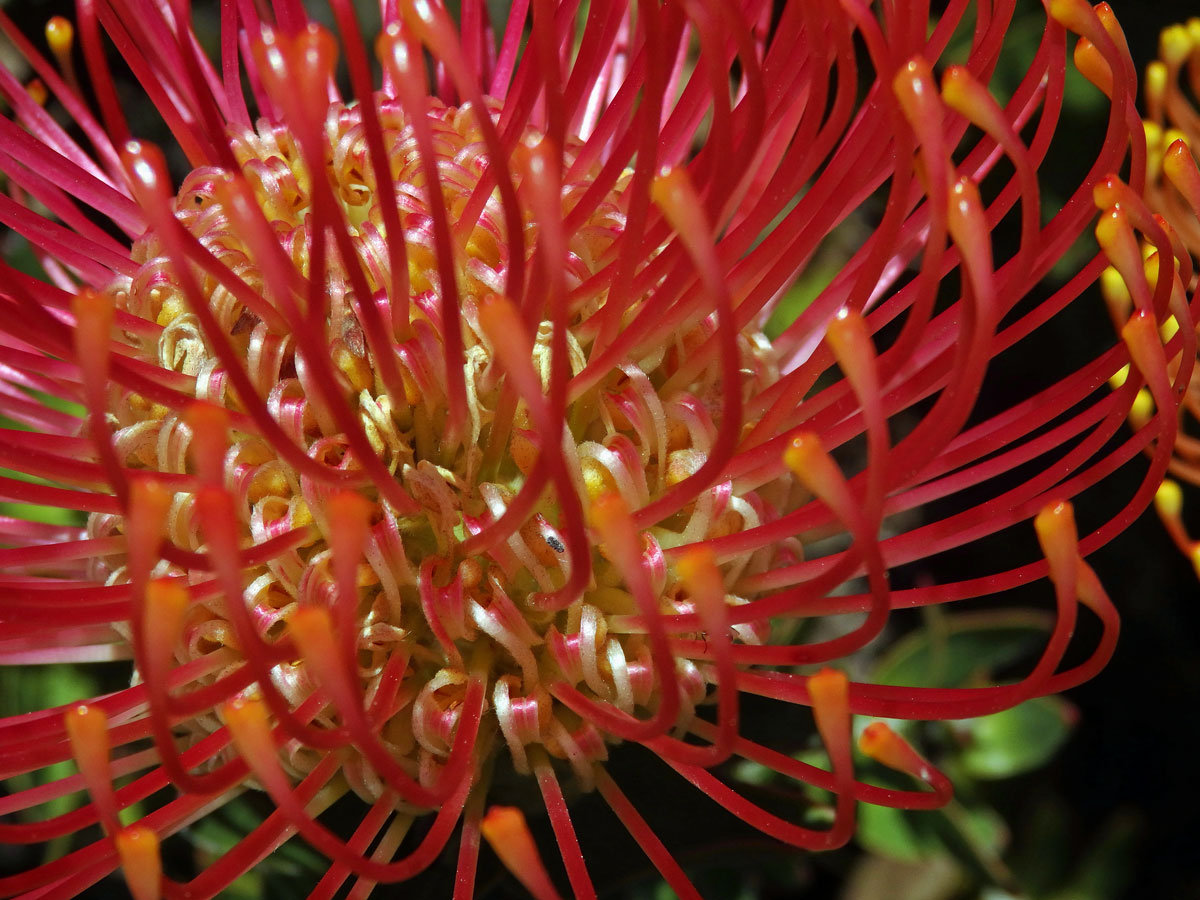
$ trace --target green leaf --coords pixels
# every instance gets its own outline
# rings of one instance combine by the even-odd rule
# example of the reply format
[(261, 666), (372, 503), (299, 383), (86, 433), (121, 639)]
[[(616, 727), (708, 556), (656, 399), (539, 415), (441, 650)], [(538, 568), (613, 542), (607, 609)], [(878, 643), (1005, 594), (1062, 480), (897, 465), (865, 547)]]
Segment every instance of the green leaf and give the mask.
[(928, 831), (917, 826), (911, 813), (896, 809), (868, 804), (859, 804), (857, 840), (865, 849), (877, 855), (903, 862), (913, 862), (926, 859), (940, 850), (940, 843)]
[(929, 615), (927, 626), (913, 632), (895, 644), (877, 663), (871, 680), (879, 684), (924, 687), (959, 687), (992, 680), (991, 673), (1028, 655), (1042, 643), (1053, 626), (1052, 617), (1038, 612), (1018, 610), (945, 616)]
[(1046, 697), (1028, 701), (1008, 710), (960, 722), (968, 740), (961, 757), (962, 764), (968, 773), (979, 779), (1008, 778), (1040, 767), (1056, 753), (1068, 736), (1074, 716), (1072, 708), (1058, 697)]

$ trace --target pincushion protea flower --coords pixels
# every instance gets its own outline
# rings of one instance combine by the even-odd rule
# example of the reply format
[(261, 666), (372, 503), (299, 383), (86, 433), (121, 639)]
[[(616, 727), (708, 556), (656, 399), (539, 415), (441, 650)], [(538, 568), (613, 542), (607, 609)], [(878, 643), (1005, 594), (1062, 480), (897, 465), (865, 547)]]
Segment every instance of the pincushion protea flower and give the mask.
[[(1200, 18), (1165, 28), (1160, 37), (1160, 58), (1147, 66), (1144, 91), (1146, 112), (1145, 129), (1149, 152), (1146, 202), (1176, 241), (1176, 253), (1184, 260), (1181, 285), (1194, 289), (1195, 262), (1200, 256), (1200, 179), (1194, 148), (1200, 140), (1200, 115), (1195, 107), (1200, 66)], [(1166, 480), (1156, 496), (1156, 508), (1178, 546), (1188, 555), (1200, 573), (1200, 543), (1189, 535), (1182, 518), (1183, 492), (1175, 480)], [(1177, 433), (1170, 471), (1176, 478), (1194, 485), (1200, 484), (1200, 442), (1181, 427)], [(1116, 317), (1127, 315), (1132, 303), (1128, 290), (1115, 270), (1109, 270), (1103, 282), (1106, 297)], [(1180, 409), (1193, 423), (1200, 418), (1200, 379), (1192, 378)], [(1145, 420), (1144, 410), (1149, 404), (1144, 401), (1131, 410), (1131, 420), (1135, 426)], [(1156, 260), (1150, 247), (1146, 249), (1147, 260)], [(1180, 83), (1185, 71), (1189, 78), (1186, 83)], [(1157, 261), (1148, 263), (1152, 270)]]
[[(296, 835), (332, 861), (312, 897), (413, 877), (458, 840), (455, 897), (470, 898), (482, 839), (539, 899), (559, 894), (520, 812), (487, 799), (498, 769), (514, 768), (545, 807), (572, 892), (595, 895), (562, 784), (599, 793), (680, 897), (698, 894), (665, 846), (604, 766), (619, 744), (639, 742), (721, 808), (797, 848), (834, 848), (850, 838), (857, 801), (918, 810), (947, 802), (949, 782), (885, 721), (973, 717), (1082, 682), (1106, 663), (1117, 635), (1117, 614), (1084, 560), (1150, 503), (1176, 440), (1176, 407), (1195, 355), (1185, 253), (1139, 201), (1146, 161), (1127, 47), (1109, 7), (1054, 0), (1029, 71), (1003, 103), (988, 91), (1014, 5), (952, 3), (930, 29), (923, 5), (699, 0), (658, 5), (518, 3), (494, 30), (482, 2), (465, 0), (457, 20), (433, 2), (383, 2), (377, 78), (350, 0), (330, 4), (340, 39), (310, 22), (295, 0), (221, 3), (219, 58), (205, 57), (183, 4), (81, 0), (75, 27), (100, 116), (93, 118), (70, 64), (74, 27), (56, 18), (47, 31), (57, 66), (0, 16), (37, 83), (0, 75), (11, 114), (0, 137), (8, 189), (0, 217), (36, 251), (41, 276), (3, 269), (0, 363), (7, 428), (0, 435), (3, 498), (87, 513), (86, 528), (3, 519), (0, 658), (10, 665), (131, 658), (131, 688), (0, 722), (0, 759), (10, 777), (74, 758), (79, 770), (3, 797), (5, 842), (69, 841), (69, 853), (0, 881), (0, 892), (69, 897), (121, 867), (136, 898), (212, 896)], [(893, 610), (989, 597), (1048, 575), (1058, 616), (1039, 660), (1015, 682), (928, 690), (850, 680), (851, 655), (881, 635)], [(1096, 234), (1135, 304), (1107, 349), (993, 417), (971, 416), (990, 364), (1080, 297), (1107, 263), (1099, 254), (1054, 293), (1039, 283), (1097, 219)], [(1043, 218), (1037, 168), (1055, 140), (1070, 43), (1078, 66), (1110, 100), (1109, 125), (1092, 164), (1060, 209)], [(246, 791), (265, 791), (277, 810), (190, 882), (164, 876), (158, 844)], [(813, 767), (742, 733), (738, 699), (747, 693), (810, 709), (831, 767)], [(783, 819), (746, 796), (722, 764), (736, 756), (833, 794), (830, 829)], [(902, 567), (1010, 530), (1024, 535), (1032, 518), (1044, 554), (1013, 568), (980, 557), (977, 577), (949, 584), (912, 583)], [(157, 148), (131, 138), (106, 63), (105, 33), (164, 119), (191, 169), (176, 187)], [(873, 226), (830, 283), (770, 341), (763, 331), (828, 234)], [(1144, 466), (1140, 486), (1076, 533), (1070, 501), (1128, 463)], [(880, 787), (858, 778), (851, 722), (866, 715), (857, 750), (914, 780), (911, 790)], [(364, 804), (353, 834), (335, 834), (321, 813), (346, 793)], [(1081, 605), (1101, 621), (1099, 642), (1064, 666)], [(1144, 268), (1135, 231), (1179, 265)], [(1012, 213), (1020, 241), (1006, 257), (991, 234)], [(1143, 386), (1152, 399), (1135, 434), (1122, 425)], [(64, 814), (44, 812), (53, 799), (86, 790), (88, 802)], [(339, 47), (350, 90), (336, 87)]]

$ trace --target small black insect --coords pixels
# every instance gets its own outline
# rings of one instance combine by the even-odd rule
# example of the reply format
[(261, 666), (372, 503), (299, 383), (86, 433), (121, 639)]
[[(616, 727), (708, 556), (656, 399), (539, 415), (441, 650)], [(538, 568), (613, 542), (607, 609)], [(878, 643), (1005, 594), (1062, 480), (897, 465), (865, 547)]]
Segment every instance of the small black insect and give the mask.
[(545, 535), (544, 538), (546, 542), (555, 552), (560, 553), (564, 552), (565, 548), (564, 544), (556, 537), (552, 535)]

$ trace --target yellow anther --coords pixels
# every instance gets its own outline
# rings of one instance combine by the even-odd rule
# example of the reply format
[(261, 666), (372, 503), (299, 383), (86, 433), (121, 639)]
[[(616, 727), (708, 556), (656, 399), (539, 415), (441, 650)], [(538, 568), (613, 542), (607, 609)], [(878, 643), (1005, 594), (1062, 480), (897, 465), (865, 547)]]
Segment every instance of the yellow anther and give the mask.
[(1181, 24), (1173, 24), (1164, 29), (1160, 34), (1159, 49), (1159, 56), (1169, 67), (1176, 68), (1186, 61), (1193, 48), (1192, 40), (1187, 28)]
[(182, 296), (172, 292), (162, 300), (159, 310), (155, 318), (156, 324), (165, 327), (169, 325), (181, 316), (189, 312), (188, 305)]
[(1170, 341), (1179, 330), (1179, 326), (1178, 322), (1172, 314), (1161, 324), (1159, 329), (1160, 335), (1164, 343)]
[(339, 341), (335, 343), (331, 350), (332, 359), (337, 369), (345, 375), (348, 382), (355, 393), (361, 393), (374, 385), (374, 371), (368, 358), (353, 351), (344, 343)]
[(309, 507), (306, 501), (301, 498), (297, 498), (293, 501), (292, 510), (291, 524), (293, 528), (299, 528), (314, 524), (315, 520)]
[(595, 501), (603, 495), (617, 491), (617, 483), (607, 468), (595, 460), (588, 458), (581, 462), (584, 485), (589, 500)]
[(1183, 502), (1183, 495), (1181, 486), (1176, 482), (1167, 478), (1158, 488), (1155, 495), (1155, 507), (1159, 515), (1166, 519), (1176, 519), (1180, 516)]
[(52, 52), (61, 65), (65, 65), (64, 58), (68, 59), (73, 49), (74, 33), (74, 27), (69, 20), (61, 16), (52, 16), (45, 25), (45, 37)]
[(1155, 412), (1155, 404), (1149, 389), (1143, 388), (1138, 391), (1127, 418), (1135, 429), (1139, 429), (1146, 425), (1152, 418)]
[(1119, 369), (1116, 373), (1109, 378), (1109, 384), (1112, 389), (1116, 390), (1123, 386), (1127, 380), (1130, 372), (1130, 365), (1126, 364)]
[[(1157, 60), (1147, 65), (1145, 70), (1144, 87), (1145, 96), (1148, 104), (1155, 105), (1161, 103), (1167, 89), (1169, 80), (1169, 73), (1166, 64)], [(1158, 132), (1159, 140), (1161, 140), (1161, 128)], [(1148, 142), (1150, 136), (1147, 128)], [(1149, 146), (1156, 146), (1154, 143)]]
[[(1160, 155), (1167, 146), (1164, 142), (1164, 129), (1157, 123), (1150, 120), (1144, 120), (1143, 125), (1148, 151), (1151, 157)], [(1149, 72), (1147, 72), (1147, 83), (1149, 80)]]
[(1101, 292), (1113, 313), (1118, 313), (1121, 320), (1127, 317), (1133, 302), (1128, 288), (1119, 272), (1114, 267), (1110, 266), (1101, 272), (1100, 281)]

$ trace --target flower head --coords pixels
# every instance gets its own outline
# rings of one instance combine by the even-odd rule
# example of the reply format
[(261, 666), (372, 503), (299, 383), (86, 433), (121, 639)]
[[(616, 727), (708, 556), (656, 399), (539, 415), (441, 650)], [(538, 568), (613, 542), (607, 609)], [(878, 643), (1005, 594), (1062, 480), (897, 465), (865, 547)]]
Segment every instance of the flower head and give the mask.
[[(1156, 215), (1156, 223), (1171, 240), (1179, 262), (1176, 291), (1181, 292), (1194, 286), (1195, 264), (1200, 255), (1200, 178), (1193, 149), (1200, 140), (1200, 123), (1195, 106), (1195, 81), (1192, 77), (1190, 90), (1180, 78), (1186, 72), (1193, 72), (1200, 63), (1200, 19), (1166, 27), (1160, 35), (1159, 58), (1147, 67), (1144, 84), (1146, 119), (1144, 124), (1149, 153), (1146, 203)], [(1156, 508), (1178, 546), (1200, 571), (1200, 544), (1189, 535), (1182, 519), (1183, 492), (1176, 480), (1166, 480), (1156, 495)], [(1177, 433), (1170, 470), (1173, 477), (1194, 485), (1200, 483), (1200, 457), (1195, 440), (1181, 427)], [(1126, 316), (1133, 300), (1117, 271), (1109, 270), (1102, 284), (1114, 317)], [(1193, 422), (1200, 416), (1200, 381), (1193, 376), (1179, 411)], [(1153, 272), (1160, 260), (1154, 246), (1144, 246), (1147, 270)], [(1136, 427), (1144, 418), (1145, 401), (1131, 409), (1131, 422)], [(1166, 327), (1174, 330), (1179, 323), (1167, 322)], [(1170, 365), (1182, 365), (1178, 357)]]
[[(54, 841), (98, 822), (105, 836), (0, 883), (0, 890), (75, 893), (121, 866), (134, 896), (211, 896), (296, 834), (332, 862), (313, 896), (413, 877), (458, 836), (456, 897), (469, 898), (482, 839), (539, 899), (559, 892), (519, 809), (488, 804), (497, 771), (513, 769), (545, 807), (574, 895), (594, 895), (562, 783), (601, 795), (679, 896), (697, 896), (687, 876), (604, 766), (621, 743), (639, 743), (737, 818), (797, 848), (831, 848), (850, 838), (856, 802), (929, 809), (949, 799), (948, 781), (885, 721), (980, 716), (1084, 681), (1104, 665), (1116, 641), (1117, 614), (1084, 559), (1147, 506), (1169, 461), (1179, 394), (1196, 353), (1187, 296), (1167, 266), (1143, 267), (1135, 232), (1168, 257), (1178, 251), (1139, 201), (1146, 157), (1125, 41), (1108, 6), (1053, 0), (1032, 66), (1003, 101), (989, 91), (1012, 5), (954, 6), (929, 29), (920, 4), (697, 2), (518, 5), (494, 28), (482, 3), (387, 2), (371, 55), (350, 0), (331, 0), (337, 38), (291, 2), (221, 4), (218, 58), (205, 57), (184, 5), (83, 1), (75, 27), (100, 116), (85, 103), (71, 63), (72, 25), (51, 20), (52, 65), (0, 15), (38, 81), (0, 75), (11, 114), (0, 133), (1, 219), (34, 250), (38, 275), (3, 267), (0, 385), (10, 426), (0, 434), (1, 498), (86, 513), (86, 523), (39, 524), (34, 511), (2, 519), (0, 660), (10, 664), (131, 658), (131, 688), (0, 722), (0, 759), (14, 776), (74, 758), (80, 772), (12, 792), (0, 805), (32, 819), (0, 828), (6, 842)], [(1019, 679), (985, 687), (925, 689), (852, 680), (856, 653), (880, 636), (896, 610), (989, 597), (1046, 575), (1057, 615), (1040, 657)], [(1131, 299), (1116, 340), (993, 416), (975, 412), (991, 366), (1078, 298), (1110, 260)], [(1072, 194), (1044, 216), (1037, 170), (1058, 134), (1069, 34), (1078, 67), (1110, 100), (1108, 129)], [(269, 795), (276, 812), (189, 882), (163, 876), (158, 844), (248, 789)], [(748, 798), (722, 764), (736, 756), (832, 794), (829, 828), (784, 819)], [(829, 766), (805, 764), (742, 729), (743, 694), (808, 708)], [(132, 137), (106, 65), (104, 33), (140, 83), (187, 162), (177, 178), (158, 147)], [(937, 585), (912, 575), (920, 561), (1000, 535), (1034, 532), (1042, 548), (1017, 565), (979, 560), (974, 578)], [(1149, 449), (1139, 488), (1090, 517), (1081, 540), (1070, 501)], [(1039, 285), (1093, 224), (1103, 250), (1053, 293)], [(1096, 647), (1064, 666), (1081, 605), (1103, 626)], [(352, 834), (338, 834), (321, 813), (349, 793), (365, 808)], [(864, 757), (911, 779), (910, 789), (881, 788), (858, 777)], [(843, 234), (860, 235), (829, 279), (816, 274)], [(38, 807), (83, 789), (87, 804), (56, 815)], [(854, 749), (852, 716), (877, 717)], [(1121, 429), (1136, 402), (1146, 412), (1132, 436)], [(1016, 221), (1014, 249), (994, 235)]]

